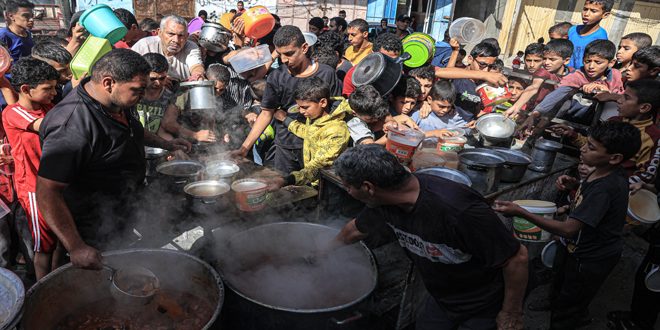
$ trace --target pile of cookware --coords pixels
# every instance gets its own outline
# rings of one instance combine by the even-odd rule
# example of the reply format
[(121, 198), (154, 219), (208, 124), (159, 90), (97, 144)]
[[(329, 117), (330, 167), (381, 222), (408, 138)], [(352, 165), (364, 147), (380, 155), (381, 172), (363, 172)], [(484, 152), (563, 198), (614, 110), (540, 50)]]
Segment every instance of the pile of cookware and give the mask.
[[(530, 155), (518, 149), (513, 148), (515, 140), (514, 135), (516, 128), (515, 122), (498, 113), (492, 113), (483, 116), (478, 119), (472, 132), (473, 137), (468, 133), (466, 137), (470, 144), (478, 146), (475, 148), (457, 148), (459, 159), (458, 171), (448, 168), (433, 168), (418, 171), (443, 177), (461, 183), (469, 185), (476, 190), (485, 195), (496, 192), (501, 183), (516, 183), (522, 180), (528, 169), (538, 172), (545, 173), (551, 171), (557, 152), (564, 146), (560, 143), (542, 138), (537, 140)], [(443, 145), (443, 151), (449, 150), (447, 146)]]

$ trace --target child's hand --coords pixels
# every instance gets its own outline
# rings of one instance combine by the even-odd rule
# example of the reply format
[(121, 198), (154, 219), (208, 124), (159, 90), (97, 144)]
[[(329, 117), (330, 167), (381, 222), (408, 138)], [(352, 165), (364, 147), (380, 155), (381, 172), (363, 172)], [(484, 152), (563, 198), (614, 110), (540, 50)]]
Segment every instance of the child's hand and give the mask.
[(449, 44), (453, 51), (457, 51), (460, 50), (460, 44), (456, 39), (452, 38), (451, 38), (449, 42)]
[(484, 78), (483, 80), (492, 85), (496, 87), (500, 87), (506, 85), (508, 81), (508, 79), (504, 75), (500, 73), (490, 72), (483, 72)]
[(429, 103), (425, 101), (424, 101), (421, 106), (419, 112), (421, 120), (422, 119), (424, 119), (428, 117), (432, 111), (432, 109)]
[(573, 177), (566, 175), (562, 175), (557, 179), (556, 183), (556, 186), (558, 189), (563, 191), (570, 190), (577, 188), (577, 187), (579, 183), (577, 179)]
[(504, 201), (496, 200), (494, 203), (492, 208), (497, 212), (501, 213), (506, 216), (519, 216), (524, 213), (524, 209), (518, 205), (512, 202), (508, 201)]
[(216, 140), (215, 134), (212, 131), (208, 130), (200, 130), (194, 134), (194, 138), (199, 142), (215, 142)]
[(557, 124), (547, 128), (550, 132), (560, 136), (569, 137), (573, 137), (576, 135), (574, 129), (571, 127), (567, 125), (563, 124)]
[(256, 121), (258, 116), (256, 113), (249, 113), (245, 115), (245, 118), (249, 125), (252, 127)]
[(570, 206), (568, 204), (557, 209), (556, 213), (557, 215), (561, 215), (565, 214), (570, 210)]
[(287, 117), (287, 112), (286, 112), (282, 110), (277, 110), (274, 114), (274, 118), (279, 121), (281, 122), (285, 120)]
[(594, 94), (598, 93), (609, 92), (609, 89), (605, 85), (595, 82), (593, 82), (582, 86), (582, 91), (587, 94)]
[(405, 115), (398, 115), (393, 117), (393, 119), (396, 123), (404, 125), (414, 129), (419, 129), (419, 127), (409, 116)]

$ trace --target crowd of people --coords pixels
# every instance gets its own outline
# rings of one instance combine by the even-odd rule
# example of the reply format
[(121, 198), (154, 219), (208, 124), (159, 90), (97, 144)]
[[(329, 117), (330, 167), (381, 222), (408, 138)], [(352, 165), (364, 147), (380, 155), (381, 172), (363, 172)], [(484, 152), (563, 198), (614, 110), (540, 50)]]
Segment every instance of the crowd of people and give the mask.
[[(417, 329), (523, 329), (522, 313), (528, 274), (528, 251), (503, 226), (496, 213), (522, 217), (561, 238), (551, 296), (534, 308), (551, 311), (551, 329), (573, 329), (589, 323), (588, 306), (620, 258), (629, 190), (656, 189), (660, 134), (656, 119), (660, 104), (660, 49), (645, 32), (630, 33), (619, 40), (610, 40), (600, 23), (612, 13), (613, 0), (587, 0), (582, 9), (582, 24), (559, 23), (548, 30), (549, 43), (531, 43), (512, 60), (513, 71), (524, 74), (505, 77), (503, 56), (496, 38), (485, 38), (468, 51), (446, 34), (424, 66), (405, 69), (394, 89), (384, 91), (378, 84), (355, 84), (356, 67), (374, 53), (396, 60), (403, 54), (402, 40), (412, 32), (414, 23), (408, 15), (399, 15), (393, 27), (384, 18), (375, 29), (359, 17), (348, 22), (344, 11), (336, 17), (312, 17), (306, 29), (277, 22), (269, 34), (259, 39), (246, 36), (241, 0), (222, 29), (226, 39), (219, 48), (207, 49), (200, 44), (200, 29), (190, 29), (187, 20), (176, 15), (138, 20), (128, 9), (113, 10), (128, 32), (83, 78), (74, 79), (68, 66), (88, 35), (79, 21), (82, 11), (73, 15), (69, 29), (54, 36), (32, 35), (34, 5), (26, 0), (8, 0), (5, 9), (8, 27), (0, 29), (0, 40), (13, 59), (12, 67), (0, 80), (3, 99), (0, 198), (8, 212), (0, 222), (0, 266), (9, 267), (23, 257), (39, 279), (69, 260), (77, 267), (101, 269), (101, 251), (117, 247), (117, 241), (100, 234), (130, 230), (131, 201), (140, 191), (145, 179), (144, 146), (164, 148), (185, 159), (194, 145), (210, 144), (280, 172), (268, 182), (271, 190), (290, 185), (318, 185), (321, 169), (333, 166), (351, 196), (369, 207), (341, 231), (337, 242), (352, 243), (377, 230), (385, 222), (414, 261), (431, 296), (417, 320)], [(554, 221), (530, 213), (508, 201), (496, 201), (492, 206), (477, 191), (442, 178), (409, 172), (385, 147), (388, 130), (417, 129), (430, 139), (449, 137), (454, 129), (471, 127), (480, 116), (497, 111), (517, 121), (524, 136), (556, 117), (578, 123), (602, 121), (585, 134), (563, 124), (549, 127), (579, 148), (581, 177), (560, 176), (557, 189), (576, 191), (565, 221)], [(638, 274), (631, 312), (610, 312), (610, 321), (626, 329), (653, 329), (660, 306), (659, 294), (647, 290)], [(180, 92), (181, 82), (213, 80), (216, 110), (200, 112), (186, 108), (188, 94)], [(272, 59), (257, 67), (240, 73), (229, 60), (256, 45), (267, 45)], [(509, 88), (511, 100), (495, 107), (485, 107), (476, 89), (482, 83)], [(660, 230), (657, 225), (648, 232), (651, 245), (640, 272), (650, 264), (660, 264)], [(125, 217), (105, 218), (107, 209), (116, 210)], [(304, 32), (317, 36), (311, 45)], [(206, 11), (198, 12), (202, 20), (209, 20)]]

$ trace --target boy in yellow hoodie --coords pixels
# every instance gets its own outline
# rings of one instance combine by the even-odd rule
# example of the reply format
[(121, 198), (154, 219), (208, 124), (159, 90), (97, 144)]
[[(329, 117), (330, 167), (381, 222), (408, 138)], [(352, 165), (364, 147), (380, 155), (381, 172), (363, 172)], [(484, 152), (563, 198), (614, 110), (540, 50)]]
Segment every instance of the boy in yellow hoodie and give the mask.
[(331, 98), (329, 88), (326, 82), (317, 77), (302, 79), (295, 90), (294, 97), (300, 112), (306, 119), (305, 124), (287, 117), (286, 112), (281, 110), (277, 111), (274, 116), (276, 120), (280, 121), (295, 135), (303, 139), (303, 156), (304, 166), (302, 170), (290, 172), (287, 176), (274, 179), (270, 188), (275, 188), (290, 185), (304, 185), (308, 184), (317, 185), (319, 176), (318, 174), (320, 169), (331, 166), (333, 162), (347, 147), (350, 137), (347, 125), (344, 120), (345, 116), (350, 113), (350, 106), (340, 98)]

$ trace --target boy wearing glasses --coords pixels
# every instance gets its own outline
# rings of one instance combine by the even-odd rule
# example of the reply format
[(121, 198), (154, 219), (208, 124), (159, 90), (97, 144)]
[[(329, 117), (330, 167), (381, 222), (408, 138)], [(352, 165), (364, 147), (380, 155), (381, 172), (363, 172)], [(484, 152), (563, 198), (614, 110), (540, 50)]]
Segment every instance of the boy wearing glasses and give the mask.
[[(476, 91), (476, 87), (483, 82), (475, 79), (454, 79), (453, 83), (456, 93), (456, 99), (454, 104), (457, 111), (473, 117), (465, 119), (474, 119), (484, 107), (480, 97)], [(482, 42), (474, 47), (467, 59), (467, 70), (489, 72), (497, 60), (498, 53), (498, 49), (490, 44)]]
[(18, 61), (22, 57), (30, 56), (32, 48), (34, 44), (30, 30), (34, 25), (34, 13), (33, 15), (34, 4), (27, 1), (13, 1), (9, 0), (5, 7), (5, 14), (7, 21), (7, 27), (0, 29), (0, 41), (5, 43), (14, 62)]

